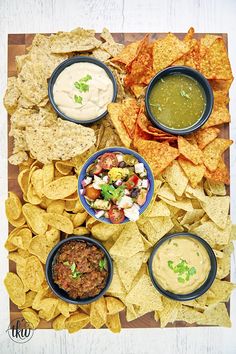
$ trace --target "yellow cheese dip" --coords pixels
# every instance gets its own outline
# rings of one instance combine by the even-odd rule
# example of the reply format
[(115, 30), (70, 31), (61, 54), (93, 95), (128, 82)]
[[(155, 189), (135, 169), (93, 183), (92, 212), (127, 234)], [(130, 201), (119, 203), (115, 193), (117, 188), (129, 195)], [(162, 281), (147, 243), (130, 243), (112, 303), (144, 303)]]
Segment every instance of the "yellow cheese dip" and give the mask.
[(60, 111), (69, 117), (80, 120), (90, 120), (99, 116), (107, 110), (107, 105), (112, 101), (113, 93), (113, 85), (111, 80), (104, 69), (96, 64), (85, 62), (78, 62), (80, 63), (75, 63), (65, 68), (59, 75), (54, 84), (53, 91), (54, 100)]
[(154, 276), (158, 284), (164, 289), (176, 294), (187, 294), (192, 292), (199, 288), (206, 280), (210, 271), (210, 259), (206, 250), (202, 244), (193, 238), (189, 237), (180, 237), (171, 238), (164, 242), (157, 250), (156, 254), (154, 255), (152, 267)]

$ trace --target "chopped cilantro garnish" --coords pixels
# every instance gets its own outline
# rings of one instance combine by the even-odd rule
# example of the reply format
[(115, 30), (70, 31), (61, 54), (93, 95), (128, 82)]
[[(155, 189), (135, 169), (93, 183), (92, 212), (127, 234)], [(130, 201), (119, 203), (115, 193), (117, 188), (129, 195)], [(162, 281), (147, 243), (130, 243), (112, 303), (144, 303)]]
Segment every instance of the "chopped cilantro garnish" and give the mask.
[(159, 103), (155, 104), (150, 103), (150, 106), (155, 107), (161, 112), (162, 110), (162, 108), (160, 104)]
[(87, 74), (86, 76), (82, 78), (78, 81), (74, 82), (74, 86), (81, 92), (85, 92), (89, 91), (89, 85), (85, 83), (93, 78), (90, 76), (92, 75)]
[(118, 200), (124, 195), (125, 186), (120, 186), (116, 188), (112, 185), (104, 184), (102, 185), (101, 186), (101, 193), (105, 200), (107, 201), (113, 199), (117, 201)]
[(183, 89), (180, 91), (180, 94), (181, 96), (186, 98), (189, 99), (190, 99), (189, 93), (188, 95)]
[(99, 262), (100, 271), (101, 270), (106, 269), (107, 261), (105, 257), (103, 260), (102, 258)]
[(82, 97), (80, 96), (74, 95), (74, 99), (76, 103), (82, 104)]
[(182, 259), (178, 264), (174, 266), (172, 259), (167, 262), (168, 266), (174, 273), (178, 274), (178, 282), (183, 283), (186, 281), (189, 281), (190, 277), (196, 274), (196, 268), (194, 267), (189, 267), (187, 264), (186, 260), (184, 260)]
[(75, 279), (79, 278), (80, 277), (82, 273), (77, 270), (76, 269), (76, 263), (75, 265), (74, 261), (70, 267), (72, 275), (72, 278)]

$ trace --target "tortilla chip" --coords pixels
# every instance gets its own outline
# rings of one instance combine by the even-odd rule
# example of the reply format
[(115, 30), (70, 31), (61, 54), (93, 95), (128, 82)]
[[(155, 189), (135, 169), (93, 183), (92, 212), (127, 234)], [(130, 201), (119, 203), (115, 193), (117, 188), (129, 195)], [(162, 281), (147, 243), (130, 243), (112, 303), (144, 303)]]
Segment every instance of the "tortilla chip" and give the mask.
[(140, 42), (138, 47), (136, 56), (135, 57), (128, 67), (128, 73), (125, 78), (125, 85), (129, 87), (134, 85), (135, 84), (142, 84), (147, 85), (153, 76), (154, 75), (153, 68), (153, 59), (152, 44), (149, 43), (149, 35), (146, 35)]
[(163, 174), (163, 176), (167, 182), (176, 194), (178, 197), (182, 196), (188, 183), (188, 179), (181, 168), (178, 162), (179, 161), (174, 161), (171, 165), (167, 167)]
[(88, 315), (83, 313), (75, 313), (65, 320), (65, 327), (68, 331), (70, 333), (74, 333), (85, 327), (88, 324), (90, 319)]
[(230, 121), (230, 114), (228, 108), (224, 105), (214, 105), (213, 111), (212, 112), (209, 118), (205, 124), (204, 123), (203, 128), (207, 128), (226, 123), (229, 123)]
[(230, 298), (231, 292), (235, 289), (236, 285), (228, 281), (224, 281), (217, 279), (215, 279), (210, 289), (211, 291), (207, 298), (207, 302), (209, 305), (216, 304), (220, 302), (228, 302)]
[(143, 139), (139, 139), (137, 143), (137, 149), (140, 154), (144, 156), (147, 161), (150, 165), (153, 171), (154, 175), (156, 178), (159, 174), (161, 172), (174, 160), (175, 160), (179, 153), (177, 149), (172, 147), (165, 143), (161, 143), (154, 141), (148, 141)]
[(206, 144), (207, 145), (215, 139), (218, 135), (220, 131), (218, 128), (212, 127), (211, 128), (201, 129), (196, 133), (195, 134), (197, 141), (197, 143), (199, 147), (201, 150), (205, 148)]
[(204, 76), (208, 79), (216, 79), (229, 80), (233, 77), (231, 68), (226, 48), (222, 37), (217, 37), (213, 42), (205, 51), (204, 56), (201, 56), (200, 65), (200, 70)]
[(95, 37), (95, 31), (91, 30), (86, 30), (82, 28), (77, 28), (70, 32), (60, 32), (50, 37), (50, 41), (51, 49), (52, 53), (61, 53), (82, 52), (86, 52), (98, 47), (101, 45), (101, 41), (97, 40)]
[(153, 49), (153, 63), (154, 71), (157, 72), (169, 66), (175, 61), (181, 57), (186, 53), (189, 51), (189, 46), (185, 43), (178, 39), (174, 34), (170, 33), (169, 33), (163, 38), (158, 39), (154, 42)]
[(139, 46), (141, 41), (137, 41), (129, 44), (115, 57), (110, 61), (115, 62), (116, 62), (129, 66), (134, 59), (135, 59), (137, 52)]
[(49, 127), (39, 127), (36, 129), (30, 127), (26, 128), (26, 138), (27, 144), (32, 156), (41, 162), (45, 164), (49, 163), (53, 160), (67, 160), (86, 151), (95, 144), (96, 137), (93, 129), (69, 122), (58, 118), (55, 124)]
[(179, 156), (178, 161), (181, 167), (185, 173), (189, 180), (192, 187), (195, 188), (201, 181), (203, 177), (206, 170), (205, 166), (202, 164), (198, 165), (194, 165), (192, 162), (187, 160), (180, 157)]
[(153, 245), (158, 241), (166, 234), (171, 230), (174, 224), (173, 223), (170, 216), (166, 217), (154, 217), (150, 218), (148, 217), (141, 221), (137, 221), (138, 226), (140, 229), (146, 236), (151, 244)]
[(113, 57), (114, 57), (120, 54), (124, 47), (124, 45), (120, 43), (116, 43), (113, 38), (111, 34), (107, 28), (104, 28), (100, 36), (101, 36), (101, 38), (105, 40), (105, 42), (101, 44), (100, 48), (105, 50), (106, 51)]
[(198, 165), (202, 163), (202, 153), (200, 149), (196, 146), (193, 145), (187, 141), (188, 140), (182, 137), (183, 136), (178, 136), (178, 145), (179, 153), (185, 157), (186, 159), (190, 160), (193, 164)]
[(111, 120), (121, 140), (125, 147), (129, 148), (131, 144), (131, 140), (128, 133), (123, 124), (122, 119), (123, 112), (122, 108), (122, 104), (118, 103), (110, 103), (108, 106), (108, 110), (110, 117)]
[(162, 299), (161, 301), (161, 296), (154, 287), (148, 275), (144, 274), (140, 279), (138, 282), (131, 290), (128, 294), (126, 298), (127, 303), (138, 305), (144, 307), (146, 307), (149, 311), (158, 310), (162, 310), (163, 308)]
[(216, 225), (223, 229), (225, 228), (227, 221), (229, 209), (230, 198), (227, 196), (213, 196), (211, 197), (206, 197), (204, 202), (202, 202), (202, 206), (205, 211), (211, 220), (216, 223)]
[(193, 308), (186, 306), (182, 304), (180, 310), (179, 308), (178, 314), (176, 320), (179, 321), (184, 321), (190, 324), (196, 323), (204, 318), (203, 314), (199, 311)]
[(170, 211), (166, 203), (161, 200), (159, 201), (155, 201), (150, 211), (147, 215), (147, 216), (151, 218), (151, 217), (166, 216), (170, 216)]
[(144, 253), (142, 252), (138, 252), (132, 256), (124, 257), (116, 257), (115, 260), (120, 278), (126, 290), (129, 291), (131, 288), (132, 283), (135, 277), (139, 271), (142, 265), (143, 261), (143, 257)]
[(21, 93), (17, 86), (17, 78), (13, 76), (8, 78), (7, 87), (7, 89), (5, 93), (3, 101), (4, 105), (4, 106), (9, 114), (12, 115), (15, 111), (17, 107), (19, 98)]
[(226, 188), (224, 183), (222, 182), (217, 182), (210, 180), (207, 179), (205, 182), (204, 187), (206, 186), (208, 190), (210, 197), (213, 193), (213, 195), (225, 196), (226, 194)]
[(6, 288), (10, 298), (12, 302), (19, 306), (22, 306), (25, 302), (26, 298), (25, 295), (24, 286), (21, 280), (15, 273), (9, 272), (8, 272), (4, 280), (4, 284)]
[(107, 292), (108, 295), (111, 295), (117, 297), (117, 295), (125, 295), (126, 293), (126, 291), (124, 287), (122, 282), (121, 281), (117, 268), (116, 263), (114, 263), (113, 277), (112, 280), (111, 284)]
[(122, 102), (122, 115), (123, 116), (119, 117), (126, 129), (131, 139), (134, 137), (134, 133), (136, 121), (139, 109), (139, 107), (135, 99), (127, 99)]
[(230, 255), (225, 255), (221, 258), (218, 258), (217, 261), (217, 271), (216, 278), (220, 279), (224, 279), (225, 278), (229, 275), (230, 271)]
[(213, 172), (212, 172), (207, 169), (206, 169), (205, 173), (205, 177), (212, 181), (218, 182), (222, 182), (225, 184), (229, 185), (230, 183), (230, 177), (228, 168), (224, 162), (222, 158), (221, 158), (217, 167), (215, 171)]
[(220, 161), (221, 156), (229, 147), (233, 142), (232, 140), (220, 138), (217, 138), (214, 140), (204, 148), (203, 153), (203, 161), (206, 167), (212, 172), (216, 171), (217, 168)]
[(171, 300), (165, 297), (162, 298), (163, 305), (163, 309), (158, 311), (157, 310), (160, 321), (160, 326), (161, 328), (166, 327), (167, 324), (175, 322), (176, 319), (179, 311), (181, 307), (181, 303), (177, 301)]
[(140, 232), (139, 231), (137, 226), (136, 223), (131, 222), (127, 224), (126, 224), (123, 229), (119, 237), (115, 243), (110, 250), (110, 254), (113, 256), (120, 257), (130, 257), (141, 251), (144, 251), (144, 247)]
[(117, 313), (113, 315), (107, 315), (106, 325), (109, 330), (114, 333), (119, 333), (121, 330), (121, 326), (119, 313)]
[(224, 303), (220, 303), (214, 306), (210, 306), (204, 311), (203, 315), (203, 319), (197, 321), (197, 324), (203, 325), (214, 326), (227, 327), (231, 327), (231, 321), (226, 307)]

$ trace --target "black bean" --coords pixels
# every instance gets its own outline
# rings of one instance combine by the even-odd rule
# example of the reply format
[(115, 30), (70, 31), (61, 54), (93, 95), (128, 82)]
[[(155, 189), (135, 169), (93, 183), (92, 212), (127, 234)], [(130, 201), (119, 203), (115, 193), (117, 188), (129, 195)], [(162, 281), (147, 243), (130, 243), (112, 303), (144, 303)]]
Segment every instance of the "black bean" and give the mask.
[(131, 198), (137, 198), (137, 197), (139, 193), (139, 189), (137, 188), (133, 188), (130, 195), (131, 195)]
[(122, 168), (126, 167), (126, 163), (124, 161), (120, 161), (122, 162), (119, 162), (118, 167)]

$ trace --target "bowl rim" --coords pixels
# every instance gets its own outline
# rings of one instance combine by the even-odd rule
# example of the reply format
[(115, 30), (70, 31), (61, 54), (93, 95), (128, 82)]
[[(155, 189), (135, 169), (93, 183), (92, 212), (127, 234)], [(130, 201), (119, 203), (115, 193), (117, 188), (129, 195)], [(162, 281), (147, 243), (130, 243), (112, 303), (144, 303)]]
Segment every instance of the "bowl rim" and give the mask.
[[(100, 150), (96, 152), (87, 159), (81, 168), (80, 173), (78, 179), (78, 185), (77, 190), (81, 203), (88, 213), (91, 216), (100, 222), (113, 225), (110, 220), (104, 217), (98, 218), (95, 216), (95, 212), (92, 212), (93, 208), (89, 206), (84, 197), (80, 192), (81, 187), (81, 183), (84, 177), (85, 173), (84, 173), (87, 169), (89, 165), (93, 163), (93, 161), (99, 156), (107, 152), (120, 152), (124, 154), (129, 154), (134, 156), (140, 161), (138, 162), (143, 162), (147, 172), (148, 179), (150, 183), (150, 187), (148, 191), (146, 202), (144, 204), (140, 209), (139, 218), (149, 205), (153, 196), (154, 192), (154, 176), (151, 168), (147, 161), (140, 154), (133, 150), (125, 147), (117, 146), (113, 147), (105, 148)], [(121, 225), (126, 223), (131, 222), (126, 216), (124, 221), (117, 225)], [(83, 177), (82, 175), (83, 172)]]
[[(195, 299), (199, 297), (205, 293), (210, 287), (215, 279), (217, 270), (217, 262), (216, 257), (211, 247), (204, 239), (197, 235), (189, 232), (179, 232), (177, 233), (167, 234), (160, 239), (155, 245), (152, 251), (148, 261), (148, 268), (150, 277), (153, 284), (157, 291), (163, 295), (173, 300), (180, 301), (187, 301)], [(193, 238), (202, 244), (202, 245), (206, 250), (208, 254), (210, 261), (210, 266), (211, 266), (208, 277), (202, 285), (198, 288), (190, 293), (184, 294), (177, 294), (164, 289), (158, 283), (153, 273), (153, 259), (157, 251), (162, 244), (167, 240), (176, 237), (188, 237)]]
[(48, 94), (49, 100), (52, 106), (55, 111), (62, 119), (67, 120), (74, 123), (80, 124), (89, 125), (105, 117), (108, 113), (107, 109), (99, 116), (89, 120), (79, 119), (72, 118), (68, 116), (60, 110), (55, 102), (53, 94), (53, 88), (56, 81), (61, 72), (67, 67), (73, 64), (81, 62), (86, 62), (94, 64), (99, 66), (104, 69), (111, 81), (113, 86), (113, 94), (111, 102), (115, 102), (117, 97), (118, 89), (117, 83), (114, 75), (110, 69), (106, 64), (99, 60), (94, 57), (84, 56), (76, 56), (65, 60), (56, 67), (52, 73), (50, 78), (48, 82)]
[[(207, 79), (198, 71), (190, 67), (184, 66), (175, 66), (171, 67), (168, 67), (158, 72), (151, 80), (147, 87), (145, 95), (145, 107), (149, 118), (156, 127), (168, 133), (175, 135), (186, 135), (194, 132), (201, 128), (203, 124), (205, 124), (211, 115), (214, 103), (214, 98), (213, 91)], [(164, 125), (156, 119), (154, 115), (152, 114), (149, 101), (149, 97), (155, 83), (159, 80), (165, 76), (171, 75), (177, 73), (182, 74), (192, 78), (196, 80), (201, 86), (205, 93), (206, 99), (206, 106), (204, 111), (201, 117), (194, 124), (189, 127), (183, 128), (181, 129), (171, 128)]]
[[(58, 242), (52, 249), (48, 255), (45, 266), (45, 273), (47, 282), (50, 288), (55, 295), (64, 301), (68, 303), (75, 304), (89, 304), (97, 300), (104, 295), (107, 291), (111, 283), (113, 276), (113, 261), (111, 256), (107, 249), (103, 245), (100, 241), (90, 237), (90, 235), (71, 235), (71, 236)], [(86, 298), (82, 299), (74, 299), (70, 298), (66, 291), (62, 289), (54, 283), (52, 275), (52, 264), (56, 256), (62, 245), (71, 241), (76, 241), (80, 242), (80, 241), (92, 244), (103, 251), (106, 257), (108, 264), (108, 275), (105, 287), (101, 291), (100, 293), (93, 297)]]

